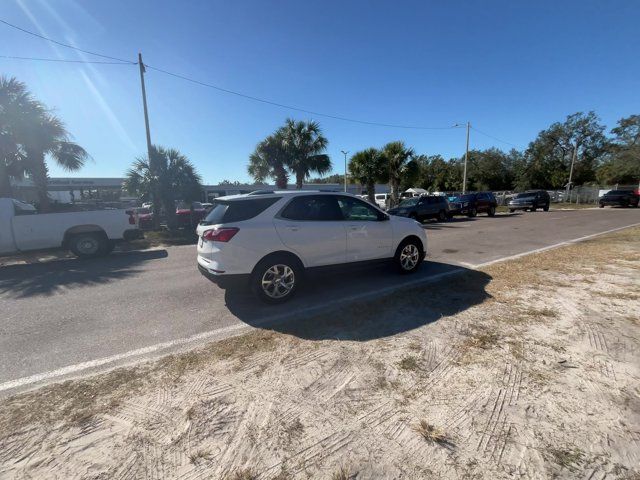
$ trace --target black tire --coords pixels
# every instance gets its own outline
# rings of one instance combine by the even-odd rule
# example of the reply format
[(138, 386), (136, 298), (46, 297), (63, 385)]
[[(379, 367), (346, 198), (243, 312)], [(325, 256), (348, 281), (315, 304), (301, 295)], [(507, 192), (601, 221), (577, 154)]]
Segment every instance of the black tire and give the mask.
[(509, 209), (510, 214), (511, 213), (514, 213), (515, 211), (515, 209)]
[(538, 207), (537, 206), (533, 206), (530, 208), (530, 212), (534, 212), (536, 211)]
[(604, 208), (605, 205), (602, 203), (600, 203), (599, 206), (599, 208)]
[(550, 207), (550, 204), (548, 203), (543, 207), (543, 211), (548, 212)]
[(472, 207), (469, 212), (468, 215), (469, 218), (472, 218), (477, 216), (477, 211), (476, 207)]
[(445, 211), (443, 210), (442, 210), (438, 212), (438, 215), (437, 220), (440, 222), (445, 222), (447, 219), (447, 215)]
[(496, 213), (496, 207), (492, 205), (487, 212), (489, 217), (494, 217)]
[[(393, 261), (395, 269), (402, 274), (409, 274), (415, 272), (420, 266), (424, 258), (424, 252), (422, 243), (417, 238), (406, 238), (397, 248)], [(416, 248), (415, 252), (405, 250), (411, 247)], [(406, 254), (412, 257), (411, 259), (407, 259)], [(417, 251), (417, 262), (414, 256)]]
[(105, 235), (100, 233), (92, 232), (90, 233), (84, 233), (74, 234), (68, 241), (68, 246), (74, 255), (80, 258), (92, 258), (104, 255), (108, 253), (109, 243)]
[[(268, 257), (260, 261), (253, 271), (250, 281), (251, 291), (262, 301), (269, 304), (278, 304), (283, 303), (291, 299), (297, 291), (303, 279), (304, 268), (298, 259), (296, 259), (293, 255), (277, 254)], [(267, 285), (262, 282), (272, 281)]]

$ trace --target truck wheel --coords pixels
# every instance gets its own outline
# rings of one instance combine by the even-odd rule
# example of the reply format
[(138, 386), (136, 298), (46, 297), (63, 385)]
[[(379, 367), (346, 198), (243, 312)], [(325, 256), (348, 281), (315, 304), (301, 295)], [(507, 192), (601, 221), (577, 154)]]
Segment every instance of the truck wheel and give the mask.
[(488, 211), (488, 216), (492, 217), (495, 216), (496, 211), (496, 207), (491, 205)]
[(476, 217), (477, 215), (477, 211), (476, 207), (472, 207), (469, 211), (468, 216), (470, 218)]
[(74, 235), (69, 241), (69, 248), (78, 258), (91, 258), (103, 255), (108, 252), (108, 242), (103, 234), (92, 232), (94, 233), (82, 233)]
[(600, 203), (599, 206), (599, 208), (604, 208), (605, 205), (602, 203)]
[(550, 207), (550, 204), (548, 203), (543, 207), (543, 211), (548, 212)]
[(510, 207), (509, 211), (510, 213), (514, 213), (515, 211), (515, 209), (511, 209)]

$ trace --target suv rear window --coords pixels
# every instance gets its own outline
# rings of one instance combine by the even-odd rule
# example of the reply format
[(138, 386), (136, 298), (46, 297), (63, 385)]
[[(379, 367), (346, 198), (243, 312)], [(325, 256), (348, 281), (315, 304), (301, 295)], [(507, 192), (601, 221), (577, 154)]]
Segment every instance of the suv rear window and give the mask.
[(201, 224), (210, 225), (242, 221), (250, 219), (258, 215), (279, 200), (282, 197), (272, 197), (268, 198), (256, 198), (228, 201), (214, 201), (212, 209)]

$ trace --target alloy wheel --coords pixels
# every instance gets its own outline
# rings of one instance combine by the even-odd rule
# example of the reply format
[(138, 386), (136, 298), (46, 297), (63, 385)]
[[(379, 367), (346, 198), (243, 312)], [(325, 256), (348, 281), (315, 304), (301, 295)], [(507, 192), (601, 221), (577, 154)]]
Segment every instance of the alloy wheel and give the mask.
[(400, 264), (403, 270), (409, 271), (413, 269), (417, 265), (419, 261), (420, 253), (416, 245), (410, 243), (405, 246), (402, 250), (400, 254)]
[(275, 299), (280, 299), (290, 294), (295, 285), (295, 274), (293, 269), (287, 265), (282, 264), (278, 264), (272, 266), (266, 270), (261, 279), (261, 287), (264, 293), (269, 297)]

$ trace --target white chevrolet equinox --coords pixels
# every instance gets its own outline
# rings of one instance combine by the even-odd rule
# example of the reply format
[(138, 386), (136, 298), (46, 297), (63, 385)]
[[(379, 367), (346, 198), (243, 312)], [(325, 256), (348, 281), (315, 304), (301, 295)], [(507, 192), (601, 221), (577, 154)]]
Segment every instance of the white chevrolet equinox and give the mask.
[(352, 195), (335, 192), (305, 191), (260, 191), (249, 194), (217, 198), (212, 210), (197, 228), (198, 239), (197, 254), (198, 267), (202, 274), (224, 288), (247, 283), (258, 297), (268, 303), (281, 303), (291, 298), (302, 282), (305, 271), (317, 268), (365, 262), (391, 261), (400, 273), (411, 273), (419, 268), (426, 254), (427, 240), (425, 231), (415, 220), (388, 215), (378, 208)]

